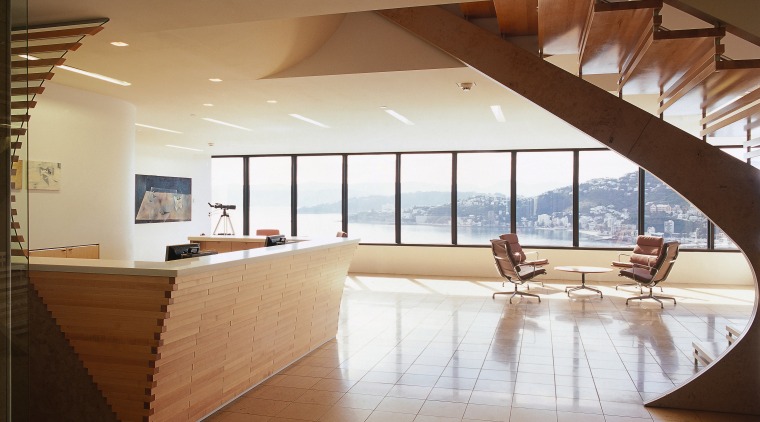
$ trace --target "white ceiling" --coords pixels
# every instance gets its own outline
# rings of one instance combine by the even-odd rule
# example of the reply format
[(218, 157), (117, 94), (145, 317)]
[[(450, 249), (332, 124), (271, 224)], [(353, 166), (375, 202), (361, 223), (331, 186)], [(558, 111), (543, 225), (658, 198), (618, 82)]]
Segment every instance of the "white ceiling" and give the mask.
[[(133, 85), (124, 87), (59, 70), (51, 82), (122, 99), (136, 106), (138, 123), (182, 131), (182, 135), (136, 127), (138, 144), (172, 144), (201, 149), (208, 155), (297, 152), (334, 152), (475, 149), (525, 147), (549, 138), (548, 147), (567, 138), (565, 124), (556, 120), (547, 125), (548, 132), (537, 135), (524, 120), (529, 110), (556, 119), (368, 10), (445, 3), (440, 0), (160, 0), (114, 1), (92, 0), (29, 0), (29, 25), (104, 17), (110, 19), (99, 34), (84, 39), (82, 48), (67, 55), (67, 65), (128, 81)], [(412, 126), (405, 125), (381, 110), (381, 105), (395, 110), (416, 123)], [(508, 123), (497, 123), (489, 108), (500, 103), (507, 114)], [(292, 118), (294, 112), (331, 126), (328, 130)], [(203, 116), (249, 128), (250, 132), (203, 121)], [(457, 82), (476, 82), (476, 87), (469, 93), (458, 89)], [(129, 47), (112, 47), (112, 40), (130, 43)], [(577, 141), (595, 146), (580, 134)], [(208, 78), (221, 78), (224, 82), (212, 83)]]
[[(439, 0), (145, 0), (122, 1), (84, 0), (29, 0), (29, 24), (73, 21), (103, 17), (110, 19), (98, 35), (84, 39), (82, 48), (67, 55), (67, 65), (131, 82), (127, 88), (59, 70), (52, 82), (118, 98), (136, 105), (138, 123), (177, 130), (181, 135), (137, 127), (137, 143), (162, 145), (171, 144), (200, 149), (207, 155), (304, 152), (337, 152), (521, 148), (594, 147), (598, 144), (533, 105), (452, 58), (412, 36), (369, 10), (446, 3)], [(396, 110), (414, 122), (413, 126), (404, 125), (384, 112), (381, 105)], [(506, 124), (495, 121), (489, 106), (501, 104), (507, 116)], [(292, 118), (294, 112), (331, 126), (325, 129)], [(231, 128), (204, 121), (204, 117), (232, 123), (250, 130)], [(476, 82), (475, 88), (467, 93), (459, 89), (456, 82)], [(128, 47), (112, 47), (112, 40), (130, 43)], [(212, 83), (208, 78), (220, 78), (224, 82)]]

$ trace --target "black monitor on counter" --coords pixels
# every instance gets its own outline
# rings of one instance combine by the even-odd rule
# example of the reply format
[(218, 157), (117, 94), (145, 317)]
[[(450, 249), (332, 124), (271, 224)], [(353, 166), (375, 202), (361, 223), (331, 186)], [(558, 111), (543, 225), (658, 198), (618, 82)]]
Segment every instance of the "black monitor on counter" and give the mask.
[(199, 243), (191, 243), (187, 244), (171, 245), (166, 246), (165, 261), (171, 261), (180, 259), (197, 257), (215, 254), (218, 252), (212, 251), (201, 251)]
[(265, 247), (267, 247), (284, 244), (286, 243), (286, 237), (283, 235), (269, 235), (271, 236), (266, 236), (265, 241)]

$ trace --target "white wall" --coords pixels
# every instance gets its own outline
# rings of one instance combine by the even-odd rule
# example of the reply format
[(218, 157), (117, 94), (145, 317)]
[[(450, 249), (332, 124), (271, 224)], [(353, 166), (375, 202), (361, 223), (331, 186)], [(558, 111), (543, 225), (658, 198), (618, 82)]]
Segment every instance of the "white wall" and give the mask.
[(183, 222), (134, 224), (134, 259), (145, 261), (163, 261), (166, 245), (187, 243), (187, 237), (204, 233), (209, 234), (210, 230), (209, 207), (207, 203), (211, 201), (210, 175), (211, 176), (210, 159), (208, 155), (191, 151), (161, 146), (160, 147), (137, 144), (135, 172), (137, 174), (192, 178), (192, 212), (191, 221)]
[(29, 191), (29, 246), (32, 249), (97, 243), (101, 245), (101, 257), (112, 259), (131, 259), (133, 248), (132, 235), (134, 180), (135, 107), (124, 101), (52, 83), (45, 83), (46, 91), (37, 98), (37, 107), (32, 109), (29, 130), (29, 160), (58, 162), (62, 164), (60, 191)]
[[(498, 277), (490, 247), (433, 247), (360, 245), (350, 267), (351, 273), (372, 274), (402, 274), (432, 276), (488, 278)], [(728, 252), (687, 252), (680, 253), (668, 279), (667, 283), (685, 283), (753, 286), (752, 273), (743, 254)], [(619, 257), (617, 251), (553, 249), (538, 249), (540, 257), (549, 259), (550, 265), (546, 266), (547, 274), (544, 279), (576, 282), (580, 280), (580, 274), (569, 273), (553, 270), (555, 266), (577, 265), (609, 267), (611, 262)], [(593, 274), (587, 275), (587, 281), (598, 281), (619, 282), (616, 271), (599, 275)]]

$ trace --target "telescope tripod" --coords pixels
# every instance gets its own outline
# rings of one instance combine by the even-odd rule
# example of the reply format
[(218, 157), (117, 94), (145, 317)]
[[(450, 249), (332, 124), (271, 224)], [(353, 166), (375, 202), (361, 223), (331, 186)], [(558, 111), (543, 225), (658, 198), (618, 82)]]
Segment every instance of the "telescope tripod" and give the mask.
[[(235, 235), (234, 228), (230, 216), (227, 212), (227, 209), (225, 208), (222, 213), (215, 227), (213, 234), (216, 235)], [(223, 232), (218, 234), (219, 227), (223, 222)], [(229, 227), (229, 233), (228, 230), (228, 225)]]

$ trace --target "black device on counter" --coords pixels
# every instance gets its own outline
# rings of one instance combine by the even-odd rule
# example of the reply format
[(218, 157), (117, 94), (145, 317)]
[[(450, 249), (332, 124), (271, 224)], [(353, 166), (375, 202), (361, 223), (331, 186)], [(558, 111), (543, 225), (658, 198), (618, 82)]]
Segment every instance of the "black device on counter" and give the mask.
[(165, 261), (171, 261), (180, 259), (204, 256), (216, 254), (216, 251), (200, 251), (200, 245), (196, 243), (189, 243), (191, 244), (170, 245), (166, 247)]
[(266, 236), (265, 241), (265, 247), (266, 247), (285, 244), (286, 242), (286, 237), (283, 235), (269, 235), (271, 236)]

